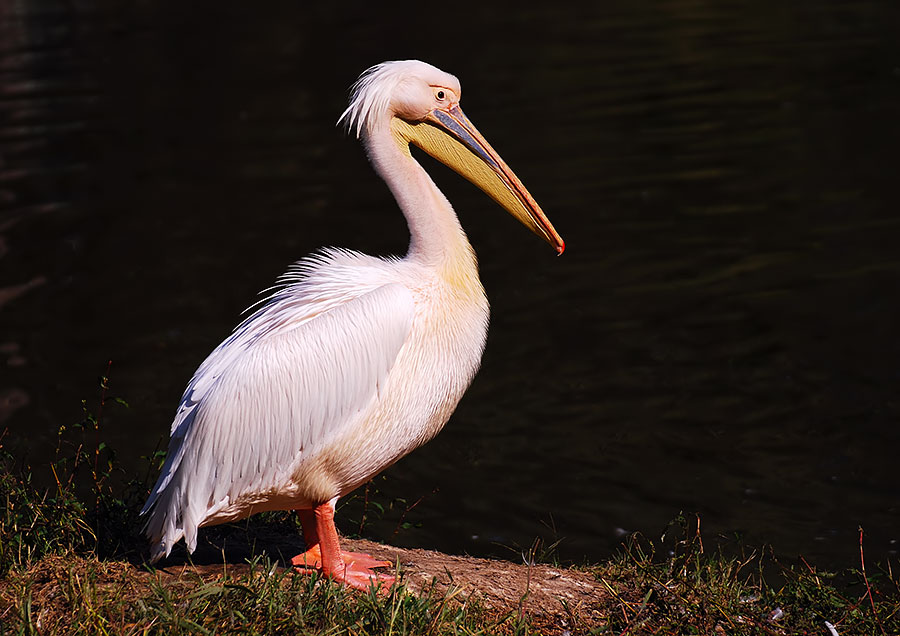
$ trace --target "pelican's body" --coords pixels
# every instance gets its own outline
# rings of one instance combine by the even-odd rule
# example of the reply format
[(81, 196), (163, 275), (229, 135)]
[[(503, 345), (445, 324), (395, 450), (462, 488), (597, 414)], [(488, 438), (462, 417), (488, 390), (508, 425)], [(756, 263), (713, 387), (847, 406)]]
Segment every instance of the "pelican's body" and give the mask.
[(363, 588), (381, 563), (339, 551), (333, 525), (334, 502), (440, 432), (479, 367), (488, 326), (488, 303), (478, 276), (476, 257), (449, 203), (408, 150), (413, 142), (483, 187), (496, 200), (562, 251), (563, 243), (517, 179), (458, 110), (459, 83), (454, 77), (419, 61), (385, 63), (369, 70), (356, 85), (351, 106), (343, 116), (362, 138), (374, 167), (389, 185), (410, 225), (410, 250), (404, 259), (381, 259), (350, 251), (326, 250), (301, 262), (283, 278), (284, 285), (227, 339), (198, 368), (182, 398), (172, 429), (168, 457), (145, 507), (154, 560), (168, 554), (182, 536), (193, 552), (199, 527), (238, 519), (263, 510), (296, 509), (301, 515), (308, 552), (295, 558), (295, 565), (317, 565), (328, 575)]

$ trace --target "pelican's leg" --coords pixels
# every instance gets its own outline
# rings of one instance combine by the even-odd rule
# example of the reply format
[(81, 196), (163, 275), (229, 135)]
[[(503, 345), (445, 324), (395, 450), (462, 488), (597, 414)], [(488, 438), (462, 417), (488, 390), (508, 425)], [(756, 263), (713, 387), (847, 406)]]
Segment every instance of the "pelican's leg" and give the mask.
[(366, 590), (373, 579), (391, 583), (395, 577), (373, 572), (371, 568), (392, 566), (391, 562), (377, 560), (369, 555), (344, 551), (340, 549), (339, 541), (334, 522), (334, 501), (319, 505), (312, 510), (299, 511), (304, 530), (304, 538), (307, 543), (307, 551), (294, 557), (291, 563), (299, 569), (312, 567), (320, 570), (323, 574), (356, 588)]
[(293, 557), (291, 561), (294, 566), (298, 568), (321, 568), (321, 555), (319, 545), (319, 540), (317, 530), (315, 512), (311, 509), (296, 509), (301, 523), (306, 551)]

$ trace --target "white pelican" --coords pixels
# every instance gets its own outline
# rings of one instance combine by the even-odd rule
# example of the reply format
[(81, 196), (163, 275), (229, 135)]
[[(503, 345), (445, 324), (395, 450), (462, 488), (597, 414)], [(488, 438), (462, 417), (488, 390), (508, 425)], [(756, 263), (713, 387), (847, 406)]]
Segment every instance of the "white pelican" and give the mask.
[(457, 78), (419, 60), (382, 63), (367, 70), (354, 85), (350, 104), (340, 119), (361, 138), (376, 172), (386, 181), (407, 220), (411, 238), (406, 258), (377, 258), (351, 251), (327, 249), (296, 264), (282, 279), (283, 285), (200, 365), (185, 390), (172, 425), (167, 459), (142, 513), (149, 513), (145, 531), (152, 544), (152, 562), (168, 555), (181, 537), (193, 553), (199, 527), (240, 519), (259, 511), (293, 509), (299, 512), (307, 551), (293, 558), (294, 566), (318, 567), (322, 573), (354, 587), (366, 588), (377, 574), (371, 569), (391, 564), (340, 550), (333, 519), (336, 501), (439, 433), (480, 366), (490, 311), (478, 274), (476, 257), (450, 204), (409, 151), (412, 143), (472, 181), (520, 221), (562, 253), (565, 244), (524, 186), (464, 115), (459, 106), (461, 91)]

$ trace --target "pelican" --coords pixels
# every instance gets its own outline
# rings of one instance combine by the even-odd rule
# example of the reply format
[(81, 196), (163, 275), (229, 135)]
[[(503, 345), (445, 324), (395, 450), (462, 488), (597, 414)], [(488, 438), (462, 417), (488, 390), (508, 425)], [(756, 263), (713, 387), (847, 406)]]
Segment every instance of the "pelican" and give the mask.
[(177, 408), (165, 463), (143, 509), (152, 563), (167, 555), (182, 537), (191, 553), (196, 548), (198, 528), (239, 519), (265, 510), (297, 510), (307, 551), (291, 559), (296, 568), (315, 568), (330, 578), (361, 589), (385, 577), (373, 569), (391, 565), (366, 555), (341, 551), (334, 523), (335, 502), (404, 456), (433, 438), (443, 427), (479, 368), (488, 328), (489, 305), (479, 278), (475, 255), (451, 205), (410, 152), (412, 144), (465, 176), (561, 254), (565, 244), (525, 187), (462, 112), (458, 78), (419, 60), (386, 62), (367, 69), (353, 86), (349, 105), (339, 120), (363, 142), (372, 166), (389, 187), (407, 221), (411, 238), (405, 258), (378, 258), (348, 250), (328, 248), (295, 264), (281, 279), (279, 288), (208, 356), (193, 375)]

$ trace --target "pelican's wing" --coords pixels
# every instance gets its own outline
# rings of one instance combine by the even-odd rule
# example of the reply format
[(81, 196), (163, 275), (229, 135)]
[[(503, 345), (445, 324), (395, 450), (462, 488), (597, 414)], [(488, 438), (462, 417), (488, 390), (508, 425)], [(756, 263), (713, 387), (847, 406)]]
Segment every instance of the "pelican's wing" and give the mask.
[(247, 494), (263, 494), (284, 486), (300, 460), (338, 434), (375, 399), (409, 333), (414, 313), (412, 294), (401, 284), (387, 284), (350, 300), (306, 304), (305, 312), (287, 311), (278, 298), (251, 317), (201, 365), (184, 394), (173, 424), (167, 459), (143, 512), (153, 510), (145, 531), (155, 544), (154, 559), (166, 554), (183, 535), (191, 552), (196, 544), (196, 529), (208, 515)]

